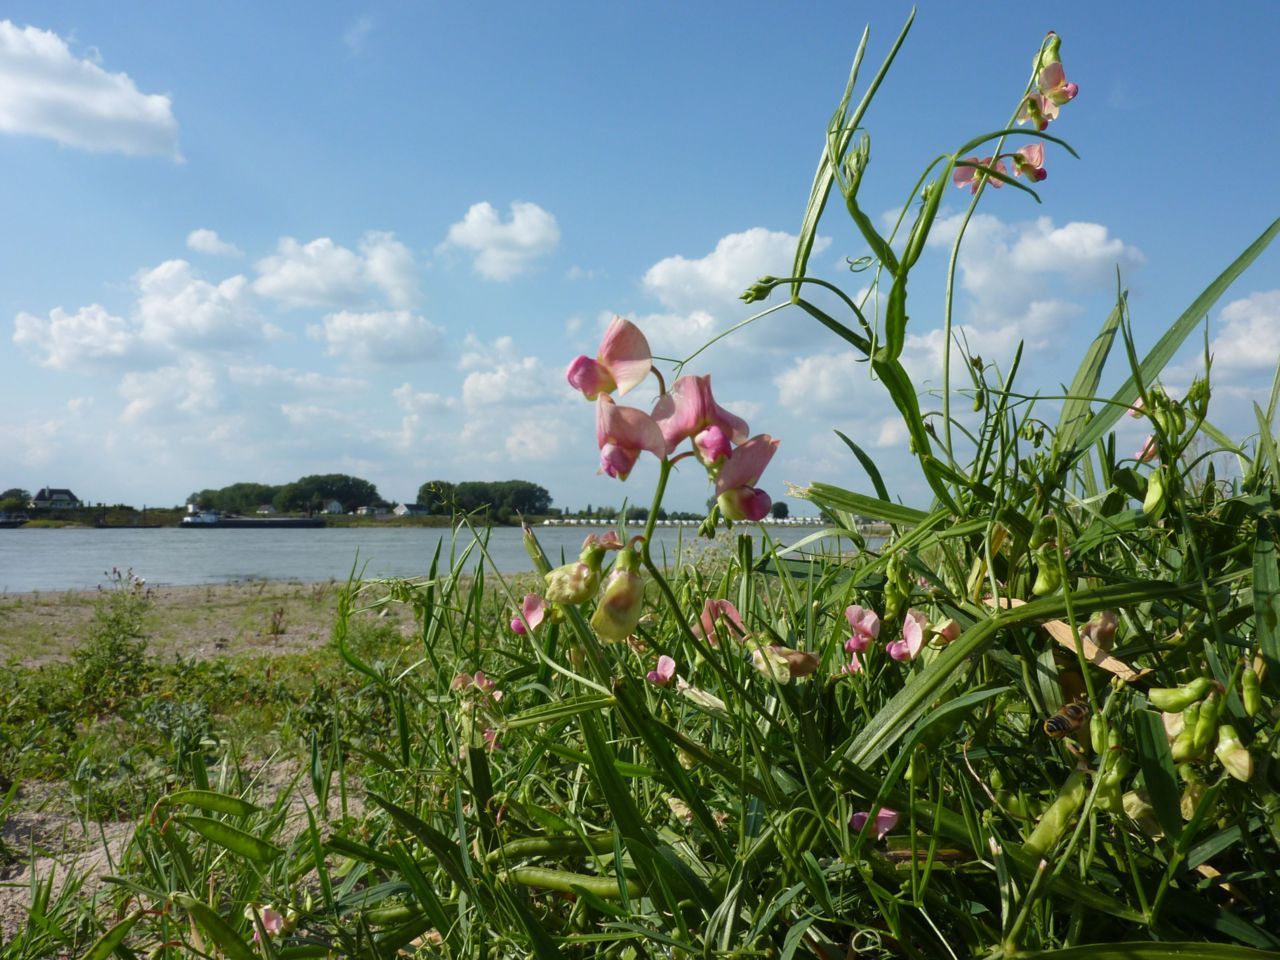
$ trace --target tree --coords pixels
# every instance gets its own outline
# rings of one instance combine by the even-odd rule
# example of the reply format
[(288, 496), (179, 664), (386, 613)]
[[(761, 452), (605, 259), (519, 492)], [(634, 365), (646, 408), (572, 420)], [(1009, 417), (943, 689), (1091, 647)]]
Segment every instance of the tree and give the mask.
[(274, 505), (279, 511), (290, 512), (319, 509), (328, 500), (337, 500), (348, 513), (358, 506), (376, 504), (381, 500), (375, 485), (364, 479), (342, 474), (307, 475), (281, 488), (274, 498)]
[(19, 488), (10, 488), (0, 493), (0, 501), (16, 500), (20, 501), (25, 505), (31, 498), (31, 493), (25, 489)]
[(770, 513), (772, 518), (776, 520), (783, 520), (789, 517), (789, 506), (784, 502), (779, 501), (773, 504)]
[(455, 485), (451, 482), (440, 480), (432, 480), (421, 485), (417, 494), (417, 503), (426, 509), (428, 513), (434, 515), (451, 513)]

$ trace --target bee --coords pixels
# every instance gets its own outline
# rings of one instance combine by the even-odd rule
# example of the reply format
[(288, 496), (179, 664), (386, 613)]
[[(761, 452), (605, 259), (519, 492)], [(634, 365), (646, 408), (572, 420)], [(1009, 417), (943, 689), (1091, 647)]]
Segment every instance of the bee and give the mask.
[(1044, 721), (1043, 728), (1046, 735), (1054, 739), (1061, 739), (1074, 732), (1086, 723), (1090, 715), (1090, 709), (1085, 701), (1078, 699), (1070, 703), (1066, 704), (1056, 713)]

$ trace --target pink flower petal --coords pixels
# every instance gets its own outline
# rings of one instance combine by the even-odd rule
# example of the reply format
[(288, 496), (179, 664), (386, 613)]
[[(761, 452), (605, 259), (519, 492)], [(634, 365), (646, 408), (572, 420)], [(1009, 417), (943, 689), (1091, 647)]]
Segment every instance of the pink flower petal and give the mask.
[(901, 640), (893, 641), (887, 644), (886, 648), (891, 658), (898, 661), (913, 660), (919, 653), (923, 646), (925, 629), (927, 622), (922, 614), (912, 609), (907, 611), (904, 621)]
[(690, 628), (698, 636), (712, 645), (716, 645), (718, 628), (727, 637), (741, 639), (747, 637), (747, 630), (741, 616), (734, 605), (728, 600), (713, 599), (707, 598), (699, 622)]
[(598, 356), (599, 363), (608, 370), (617, 387), (619, 394), (625, 394), (644, 380), (652, 367), (651, 351), (644, 334), (633, 323), (616, 315), (607, 329), (600, 346)]
[[(877, 813), (874, 826), (877, 841), (881, 841), (898, 823), (899, 815), (897, 811), (882, 807)], [(850, 821), (851, 828), (860, 832), (866, 824), (869, 818), (869, 813), (865, 811), (860, 811), (853, 814)]]
[(878, 614), (872, 609), (863, 607), (859, 605), (851, 605), (845, 609), (845, 616), (854, 634), (874, 640), (879, 635), (881, 623)]
[(674, 679), (676, 671), (676, 663), (673, 658), (662, 654), (658, 659), (656, 669), (649, 671), (646, 678), (651, 683), (657, 686), (666, 686)]
[(713, 465), (729, 457), (732, 452), (732, 446), (728, 437), (720, 427), (712, 425), (699, 433), (694, 438), (694, 445), (700, 459), (707, 465)]
[(777, 450), (779, 441), (765, 434), (761, 434), (752, 438), (734, 450), (722, 467), (716, 479), (715, 491), (719, 494), (737, 487), (753, 487), (758, 481)]
[(595, 360), (584, 355), (580, 355), (570, 365), (566, 373), (566, 378), (570, 385), (581, 392), (589, 400), (595, 400), (599, 394), (610, 392), (617, 387), (614, 379), (604, 367)]
[(851, 661), (843, 667), (841, 672), (850, 675), (862, 672), (863, 668), (862, 662), (857, 651), (851, 652)]
[(653, 411), (653, 418), (659, 425), (671, 452), (684, 440), (693, 437), (708, 427), (717, 426), (735, 443), (743, 443), (749, 434), (746, 422), (725, 410), (716, 403), (712, 394), (710, 375), (680, 377), (668, 392), (658, 399)]

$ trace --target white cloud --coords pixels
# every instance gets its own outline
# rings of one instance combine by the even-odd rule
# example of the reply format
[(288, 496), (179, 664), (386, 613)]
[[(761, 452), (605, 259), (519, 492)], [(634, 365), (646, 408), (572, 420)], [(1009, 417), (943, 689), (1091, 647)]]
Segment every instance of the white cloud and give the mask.
[(416, 274), (412, 253), (389, 232), (371, 231), (360, 242), (359, 254), (323, 236), (303, 245), (290, 236), (279, 240), (276, 253), (259, 261), (256, 266), (259, 276), (253, 286), (259, 294), (278, 301), (286, 307), (332, 307), (355, 306), (369, 301), (371, 294), (380, 292), (396, 307), (411, 305), (418, 297)]
[(1255, 293), (1227, 304), (1220, 313), (1219, 321), (1223, 326), (1210, 345), (1215, 370), (1273, 372), (1280, 357), (1280, 289)]
[(501, 361), (488, 370), (475, 370), (467, 375), (462, 386), (463, 403), (469, 407), (487, 407), (517, 405), (547, 399), (549, 376), (538, 357), (528, 356), (513, 360)]
[(373, 20), (367, 16), (362, 16), (348, 26), (342, 35), (342, 42), (347, 47), (349, 56), (354, 57), (363, 53), (367, 39), (374, 26)]
[(214, 285), (196, 276), (185, 260), (170, 260), (140, 274), (136, 280), (137, 289), (136, 316), (140, 336), (145, 341), (177, 347), (227, 347), (261, 337), (264, 327), (252, 309), (248, 279), (238, 274)]
[(182, 160), (177, 145), (178, 128), (168, 96), (141, 93), (127, 73), (109, 73), (92, 60), (75, 57), (59, 35), (31, 26), (20, 28), (8, 20), (0, 20), (0, 131), (48, 138), (69, 146), (95, 151), (160, 155)]
[(364, 257), (364, 274), (367, 282), (379, 288), (384, 292), (392, 306), (401, 308), (410, 307), (418, 301), (419, 295), (416, 266), (411, 251), (403, 244), (396, 240), (393, 233), (385, 231), (369, 231), (360, 242), (360, 250)]
[(1022, 227), (1011, 252), (1012, 265), (1019, 270), (1060, 273), (1081, 286), (1114, 286), (1117, 266), (1124, 273), (1145, 264), (1145, 256), (1137, 249), (1110, 235), (1107, 227), (1101, 224), (1084, 222), (1070, 222), (1061, 227), (1054, 227), (1051, 218), (1044, 216)]
[(315, 371), (302, 371), (265, 364), (251, 365), (232, 365), (227, 368), (227, 375), (231, 383), (241, 386), (258, 388), (262, 387), (287, 386), (300, 392), (319, 393), (351, 392), (365, 388), (368, 384), (363, 380), (346, 377), (330, 377)]
[(166, 415), (176, 411), (193, 416), (207, 415), (217, 409), (221, 398), (217, 385), (217, 377), (211, 365), (203, 360), (189, 359), (180, 364), (143, 372), (132, 372), (125, 374), (117, 390), (127, 403), (120, 417), (124, 422), (136, 422), (157, 413)]
[(505, 281), (528, 271), (536, 260), (554, 250), (560, 240), (560, 231), (555, 216), (533, 203), (515, 200), (510, 206), (510, 218), (505, 224), (492, 204), (483, 201), (472, 205), (463, 220), (450, 226), (443, 248), (458, 247), (475, 252), (473, 268), (480, 275), (492, 280)]
[(521, 463), (556, 460), (560, 452), (560, 437), (573, 435), (570, 427), (562, 421), (538, 421), (525, 419), (513, 422), (504, 442), (504, 448), (509, 458), (516, 463)]
[[(643, 281), (646, 288), (671, 310), (681, 312), (712, 309), (714, 305), (736, 304), (742, 292), (762, 275), (788, 276), (795, 253), (797, 236), (756, 227), (743, 232), (727, 235), (720, 239), (712, 252), (699, 259), (691, 260), (678, 255), (661, 260), (647, 271)], [(820, 253), (830, 245), (830, 238), (818, 237), (814, 244), (814, 254)]]
[(437, 426), (442, 418), (457, 406), (455, 399), (434, 393), (416, 391), (410, 383), (406, 382), (392, 391), (392, 396), (402, 413), (400, 430), (395, 433), (383, 433), (383, 437), (402, 450), (410, 450), (421, 444), (428, 428)]
[(330, 238), (319, 238), (304, 245), (289, 236), (279, 240), (276, 254), (264, 258), (255, 265), (260, 277), (254, 282), (254, 288), (259, 294), (277, 300), (290, 307), (320, 307), (350, 303), (357, 300), (365, 289), (361, 259), (354, 252), (333, 242)]
[(851, 401), (855, 390), (853, 384), (864, 379), (853, 351), (830, 351), (797, 359), (792, 366), (774, 378), (780, 403), (797, 415), (810, 412), (816, 407), (829, 407), (838, 403)]
[(417, 362), (437, 357), (444, 329), (407, 310), (362, 313), (341, 312), (325, 316), (322, 325), (308, 328), (311, 335), (326, 342), (328, 355), (361, 361), (387, 364)]
[(70, 315), (61, 306), (53, 309), (46, 320), (25, 312), (16, 315), (13, 341), (18, 345), (44, 354), (41, 364), (48, 367), (63, 369), (88, 363), (121, 360), (131, 353), (136, 343), (135, 331), (126, 319), (112, 315), (102, 305), (91, 304)]
[(242, 251), (235, 245), (221, 239), (216, 231), (206, 228), (199, 228), (190, 232), (186, 239), (186, 246), (193, 251), (215, 256), (231, 256), (238, 257), (243, 255)]

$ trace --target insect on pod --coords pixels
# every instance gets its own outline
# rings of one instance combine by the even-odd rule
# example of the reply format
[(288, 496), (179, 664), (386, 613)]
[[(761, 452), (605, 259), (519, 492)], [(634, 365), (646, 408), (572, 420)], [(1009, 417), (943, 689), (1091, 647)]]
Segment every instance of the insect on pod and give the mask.
[(1043, 728), (1046, 735), (1054, 739), (1061, 739), (1079, 729), (1088, 719), (1090, 715), (1090, 707), (1082, 700), (1076, 700), (1063, 706), (1059, 711), (1044, 721)]

